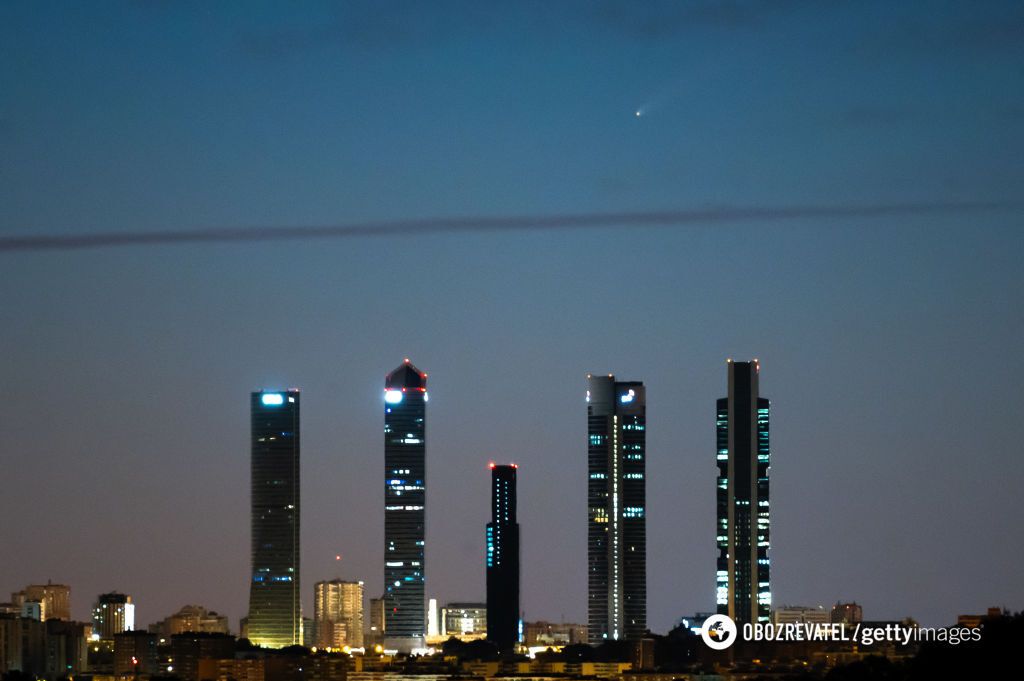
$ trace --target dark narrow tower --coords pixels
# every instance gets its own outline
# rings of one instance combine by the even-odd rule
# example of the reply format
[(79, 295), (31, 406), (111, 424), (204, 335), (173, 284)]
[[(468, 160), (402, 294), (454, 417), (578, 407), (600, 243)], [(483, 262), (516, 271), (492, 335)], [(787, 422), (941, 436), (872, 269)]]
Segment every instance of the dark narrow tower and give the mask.
[(261, 391), (251, 393), (251, 549), (252, 565), (248, 622), (248, 637), (255, 644), (270, 647), (279, 647), (302, 644), (302, 622), (300, 602), (300, 461), (299, 390)]
[(384, 595), (385, 629), (388, 645), (404, 651), (423, 646), (425, 637), (425, 609), (424, 596), (425, 574), (424, 548), (425, 544), (425, 410), (427, 399), (426, 376), (407, 360), (386, 376), (384, 397), (385, 417), (385, 587)]
[(771, 606), (769, 554), (769, 400), (759, 397), (759, 365), (756, 359), (751, 362), (728, 362), (728, 397), (717, 400), (717, 543), (719, 550), (716, 578), (716, 600), (718, 613), (728, 615), (738, 623), (769, 622)]
[(493, 642), (501, 652), (513, 650), (518, 639), (520, 579), (519, 526), (517, 520), (517, 464), (497, 465), (491, 462), (492, 520), (486, 527), (487, 640)]
[(606, 376), (588, 375), (588, 635), (590, 644), (599, 644), (606, 640), (639, 640), (646, 634), (646, 529), (645, 474), (645, 390), (642, 382), (617, 382), (610, 373)]

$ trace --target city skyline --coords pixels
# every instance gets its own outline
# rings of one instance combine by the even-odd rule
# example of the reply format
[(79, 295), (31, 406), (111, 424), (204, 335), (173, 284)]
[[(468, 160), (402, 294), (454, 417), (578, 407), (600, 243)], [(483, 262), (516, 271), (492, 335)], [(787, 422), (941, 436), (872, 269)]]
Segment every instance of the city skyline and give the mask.
[[(856, 600), (867, 619), (911, 616), (934, 626), (996, 604), (1017, 609), (1023, 601), (1024, 527), (991, 522), (1015, 517), (1024, 477), (1019, 387), (1024, 378), (1021, 187), (1024, 183), (1024, 105), (1019, 94), (1024, 6), (1011, 1), (908, 3), (717, 2), (398, 3), (213, 4), (134, 2), (71, 5), (42, 1), (0, 3), (0, 82), (0, 239), (117, 234), (136, 240), (175, 230), (237, 230), (249, 240), (150, 244), (83, 250), (0, 250), (0, 455), (2, 467), (0, 583), (13, 590), (51, 580), (71, 587), (71, 615), (85, 622), (98, 593), (131, 593), (142, 626), (196, 603), (229, 617), (233, 628), (247, 611), (251, 583), (249, 391), (300, 386), (303, 402), (300, 598), (308, 616), (317, 580), (364, 580), (367, 597), (382, 594), (382, 374), (406, 355), (431, 373), (425, 595), (445, 603), (482, 601), (489, 459), (521, 464), (522, 608), (527, 620), (584, 622), (587, 592), (585, 371), (642, 379), (647, 393), (647, 624), (664, 632), (681, 616), (715, 609), (715, 419), (726, 357), (763, 361), (762, 391), (772, 399), (771, 587), (774, 603), (815, 606)], [(390, 233), (339, 239), (260, 241), (248, 229), (318, 226), (391, 227)], [(518, 216), (612, 216), (625, 222), (578, 229), (496, 230)], [(690, 217), (656, 227), (628, 218), (663, 213)], [(786, 208), (837, 207), (793, 220)]]
[[(426, 373), (421, 372), (407, 359), (398, 368), (388, 374), (385, 384), (385, 395), (384, 402), (387, 420), (391, 412), (389, 410), (405, 400), (404, 387), (412, 385), (411, 389), (418, 394), (426, 395), (425, 384)], [(287, 397), (293, 402), (292, 409), (297, 412), (298, 408), (297, 400), (300, 393), (298, 388), (285, 389), (265, 388), (251, 394), (253, 424), (252, 428), (254, 448), (260, 435), (267, 435), (263, 431), (273, 431), (275, 435), (280, 434), (276, 431), (281, 425), (276, 421), (257, 426), (257, 410), (264, 411), (282, 406)], [(619, 393), (629, 396), (631, 404), (636, 399), (642, 414), (646, 405), (646, 391), (643, 382), (616, 382), (614, 376), (609, 374), (607, 378), (600, 376), (595, 377), (591, 374), (587, 374), (589, 388), (586, 392), (586, 401), (588, 405), (594, 400), (594, 396), (605, 391), (599, 386), (595, 387), (595, 380), (599, 382), (603, 381), (610, 382), (611, 388), (610, 396), (617, 398), (621, 397)], [(728, 428), (723, 429), (723, 418), (727, 417), (731, 419), (731, 412), (728, 406), (730, 399), (718, 399), (718, 407), (719, 457), (721, 456), (722, 438), (724, 432), (725, 442), (729, 442)], [(750, 362), (736, 362), (730, 358), (725, 361), (728, 369), (730, 390), (732, 393), (734, 381), (733, 375), (738, 366), (749, 368), (752, 375), (756, 377), (759, 372), (759, 363), (757, 359)], [(760, 427), (762, 419), (761, 411), (767, 411), (768, 401), (763, 399), (758, 401), (758, 412), (757, 419)], [(257, 489), (259, 481), (255, 478), (256, 464), (255, 458), (253, 462), (254, 469), (252, 483), (253, 491)], [(257, 554), (256, 537), (254, 533), (253, 543), (254, 569), (257, 562)], [(403, 396), (401, 400), (394, 398), (389, 399), (391, 392), (403, 392)], [(388, 479), (386, 483), (386, 491), (393, 491), (394, 485), (394, 480)], [(146, 620), (141, 620), (135, 623), (135, 629), (146, 626)], [(423, 418), (423, 412), (421, 411), (411, 417), (413, 421)], [(386, 438), (385, 451), (385, 460), (390, 460), (387, 453), (390, 440)], [(492, 495), (491, 504), (493, 513), (496, 500)], [(163, 615), (153, 618), (153, 623), (159, 622)], [(303, 616), (308, 617), (312, 616), (312, 611), (308, 612), (303, 612)], [(264, 641), (264, 645), (275, 645), (268, 639)], [(767, 442), (762, 443), (759, 436), (758, 444), (767, 447)], [(263, 396), (268, 396), (272, 403), (265, 401)], [(425, 625), (425, 614), (426, 596), (424, 602), (424, 627)], [(324, 582), (326, 578), (320, 578), (317, 585)], [(391, 432), (391, 428), (385, 428), (386, 435)], [(489, 467), (493, 473), (495, 467), (492, 463)], [(231, 623), (232, 630), (236, 630), (235, 623)], [(293, 433), (280, 433), (291, 437)], [(393, 477), (391, 473), (386, 473), (387, 478)], [(256, 521), (254, 516), (253, 527), (256, 528)], [(726, 608), (725, 612), (730, 612), (731, 606)], [(257, 507), (254, 497), (254, 512)], [(428, 586), (427, 597), (431, 596)], [(486, 560), (480, 564), (486, 567)], [(301, 626), (297, 619), (294, 624)], [(717, 605), (722, 611), (722, 603)], [(298, 421), (297, 414), (293, 422)], [(385, 572), (394, 572), (386, 568)], [(579, 618), (579, 621), (585, 621), (585, 618)], [(768, 417), (764, 415), (765, 424)], [(509, 466), (503, 466), (499, 468), (509, 468)], [(722, 546), (720, 538), (718, 546)], [(645, 423), (645, 419), (641, 418), (641, 421)], [(721, 459), (719, 459), (719, 466), (721, 466)], [(418, 441), (417, 445), (424, 444)], [(280, 402), (275, 400), (280, 397)], [(773, 602), (771, 607), (776, 607)], [(621, 400), (615, 399), (616, 403)], [(385, 501), (390, 498), (386, 496)], [(752, 389), (756, 392), (756, 387)], [(340, 555), (335, 558), (340, 559)], [(297, 565), (300, 560), (296, 560)]]

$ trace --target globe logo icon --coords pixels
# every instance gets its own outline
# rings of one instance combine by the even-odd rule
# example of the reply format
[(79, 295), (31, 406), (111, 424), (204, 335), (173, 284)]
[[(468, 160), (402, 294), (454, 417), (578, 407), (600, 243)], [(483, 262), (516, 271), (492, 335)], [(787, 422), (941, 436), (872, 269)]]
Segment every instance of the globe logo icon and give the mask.
[(723, 650), (731, 646), (734, 642), (737, 636), (737, 628), (735, 623), (729, 616), (718, 614), (707, 618), (701, 628), (701, 636), (704, 642), (711, 648), (715, 650)]

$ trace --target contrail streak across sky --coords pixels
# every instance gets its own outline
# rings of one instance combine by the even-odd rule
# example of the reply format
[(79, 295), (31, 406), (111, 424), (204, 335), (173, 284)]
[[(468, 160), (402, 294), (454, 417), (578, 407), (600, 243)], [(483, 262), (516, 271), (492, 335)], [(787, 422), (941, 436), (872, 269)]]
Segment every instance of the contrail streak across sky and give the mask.
[(411, 236), (463, 232), (493, 232), (539, 230), (584, 229), (615, 227), (697, 226), (724, 223), (753, 222), (774, 222), (815, 219), (873, 218), (941, 214), (972, 214), (1024, 208), (1023, 202), (976, 202), (930, 202), (875, 204), (728, 207), (684, 210), (491, 216), (466, 216), (370, 221), (335, 225), (201, 228), (194, 229), (10, 236), (0, 237), (0, 252), (95, 249), (121, 246), (211, 242), (256, 242), (260, 241), (395, 236)]

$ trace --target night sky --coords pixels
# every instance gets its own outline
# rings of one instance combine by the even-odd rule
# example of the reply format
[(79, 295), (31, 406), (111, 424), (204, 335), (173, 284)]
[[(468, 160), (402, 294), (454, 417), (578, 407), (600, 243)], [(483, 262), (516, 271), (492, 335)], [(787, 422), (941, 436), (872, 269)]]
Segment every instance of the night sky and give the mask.
[[(406, 357), (429, 374), (427, 594), (440, 600), (483, 600), (489, 460), (518, 462), (525, 617), (585, 620), (586, 372), (647, 383), (649, 625), (664, 632), (681, 616), (713, 609), (715, 565), (715, 399), (725, 395), (726, 358), (761, 360), (761, 392), (772, 400), (772, 585), (776, 605), (858, 600), (869, 620), (907, 616), (938, 626), (991, 606), (1024, 607), (1024, 534), (1018, 498), (1023, 487), (1024, 212), (1009, 209), (659, 227), (644, 226), (0, 253), (0, 595), (48, 579), (72, 585), (72, 615), (84, 620), (97, 593), (114, 589), (133, 594), (142, 627), (194, 602), (238, 618), (247, 608), (249, 565), (249, 391), (296, 386), (302, 389), (302, 588), (310, 617), (314, 581), (336, 577), (366, 580), (368, 597), (381, 592), (383, 565), (383, 377)], [(1024, 183), (1024, 11), (1017, 2), (827, 3), (784, 2), (359, 4), (173, 3), (153, 0), (127, 3), (5, 2), (0, 6), (0, 236), (260, 226), (296, 226), (445, 217), (715, 208), (1017, 200)]]

